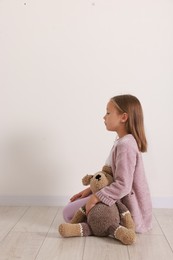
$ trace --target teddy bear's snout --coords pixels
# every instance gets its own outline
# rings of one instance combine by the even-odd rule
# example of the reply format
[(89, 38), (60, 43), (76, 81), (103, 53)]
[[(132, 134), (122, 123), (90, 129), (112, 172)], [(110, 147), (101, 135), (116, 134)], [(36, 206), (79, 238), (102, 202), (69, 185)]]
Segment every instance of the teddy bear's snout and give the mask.
[(98, 173), (95, 177), (96, 180), (97, 178), (98, 182), (101, 178), (101, 175), (99, 174)]

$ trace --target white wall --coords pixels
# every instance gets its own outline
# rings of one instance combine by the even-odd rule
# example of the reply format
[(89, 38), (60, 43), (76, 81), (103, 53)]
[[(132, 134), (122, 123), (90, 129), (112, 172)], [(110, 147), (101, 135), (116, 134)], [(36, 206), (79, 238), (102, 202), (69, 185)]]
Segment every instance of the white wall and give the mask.
[(172, 162), (173, 132), (173, 120), (172, 116), (173, 106), (171, 90), (173, 79), (173, 0), (148, 0), (144, 1), (134, 0), (129, 1), (107, 0), (80, 1), (76, 0), (0, 0), (0, 120), (1, 124), (0, 137), (0, 204), (15, 202), (15, 198), (19, 202), (27, 200), (30, 196), (43, 202), (63, 203), (73, 194), (82, 188), (81, 179), (86, 173), (93, 173), (101, 168), (105, 161), (114, 140), (114, 134), (106, 131), (102, 118), (105, 112), (106, 104), (110, 97), (118, 94), (127, 93), (136, 95), (141, 101), (144, 110), (146, 130), (149, 143), (148, 153), (144, 155), (145, 166), (153, 200), (155, 206), (173, 206), (173, 166)]

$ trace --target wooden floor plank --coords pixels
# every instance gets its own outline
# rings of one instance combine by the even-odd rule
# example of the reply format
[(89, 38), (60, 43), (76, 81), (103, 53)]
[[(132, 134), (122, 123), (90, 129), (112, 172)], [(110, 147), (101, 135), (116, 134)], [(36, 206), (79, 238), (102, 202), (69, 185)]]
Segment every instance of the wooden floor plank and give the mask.
[(8, 233), (16, 224), (20, 219), (26, 211), (27, 209), (27, 207), (8, 207), (2, 206), (4, 207), (0, 207), (0, 240), (1, 242)]
[(172, 235), (173, 231), (173, 209), (155, 209), (154, 212), (154, 214), (163, 232), (167, 234), (171, 233)]
[(13, 231), (22, 232), (43, 232), (47, 233), (57, 212), (58, 208), (59, 207), (30, 207), (26, 213), (21, 219), (19, 223), (15, 226)]
[(48, 236), (45, 241), (36, 259), (37, 260), (58, 260), (56, 259), (65, 260), (73, 259), (76, 260), (82, 260), (83, 258), (83, 253), (85, 242), (85, 238), (78, 237), (76, 238), (60, 238), (52, 237)]
[(173, 253), (164, 236), (162, 235), (146, 235), (142, 234), (137, 236), (137, 243), (131, 246), (129, 246), (129, 250), (130, 260), (151, 260), (155, 259), (160, 260), (173, 259)]
[(173, 251), (173, 209), (155, 209), (154, 213), (157, 220), (166, 238), (172, 249)]
[(123, 245), (118, 241), (112, 238), (108, 237), (105, 238), (101, 237), (87, 237), (86, 239), (84, 255), (83, 260), (93, 260), (97, 259), (102, 260), (113, 260), (111, 259), (118, 260), (129, 260), (128, 253), (128, 247), (124, 245)]
[(153, 215), (152, 222), (153, 227), (152, 228), (148, 233), (147, 231), (147, 234), (154, 235), (163, 235), (163, 232), (155, 216), (156, 215)]
[(35, 260), (35, 258), (45, 238), (41, 234), (37, 233), (21, 232), (12, 232), (1, 242), (0, 247), (0, 260), (19, 260), (17, 259), (26, 260)]

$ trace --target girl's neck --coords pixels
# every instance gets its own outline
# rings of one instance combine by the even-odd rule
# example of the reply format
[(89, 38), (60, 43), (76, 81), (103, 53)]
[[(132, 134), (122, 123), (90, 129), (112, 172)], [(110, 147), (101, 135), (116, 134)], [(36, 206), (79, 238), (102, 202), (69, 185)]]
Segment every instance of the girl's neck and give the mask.
[(118, 138), (121, 138), (128, 134), (126, 131), (122, 131), (118, 133), (117, 131)]

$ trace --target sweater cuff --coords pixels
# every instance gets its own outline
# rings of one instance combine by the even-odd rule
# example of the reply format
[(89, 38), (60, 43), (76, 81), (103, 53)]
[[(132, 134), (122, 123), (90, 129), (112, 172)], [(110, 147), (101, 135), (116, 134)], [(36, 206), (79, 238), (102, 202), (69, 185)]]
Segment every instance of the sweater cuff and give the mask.
[(113, 206), (111, 205), (115, 204), (116, 201), (110, 198), (111, 197), (106, 197), (101, 193), (103, 192), (99, 191), (94, 194), (100, 199), (100, 201), (109, 206)]

